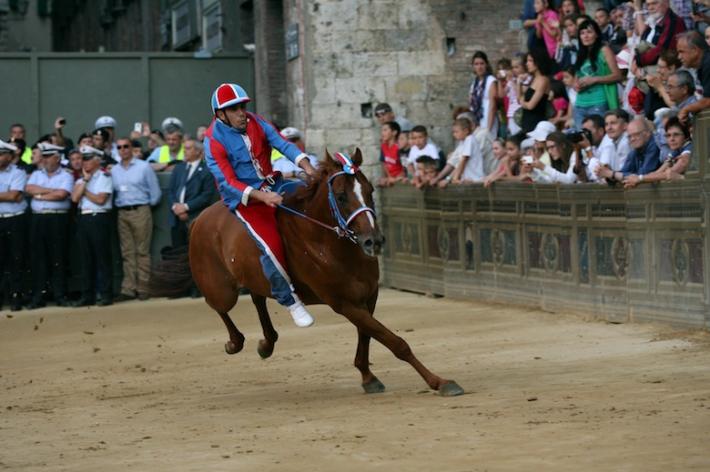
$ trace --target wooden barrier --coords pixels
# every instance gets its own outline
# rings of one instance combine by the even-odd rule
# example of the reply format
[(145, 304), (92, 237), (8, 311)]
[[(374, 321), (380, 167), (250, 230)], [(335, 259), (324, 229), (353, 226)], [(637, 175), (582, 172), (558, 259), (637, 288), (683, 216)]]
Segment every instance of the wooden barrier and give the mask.
[(706, 113), (697, 122), (695, 132), (695, 152), (692, 169), (684, 181), (641, 186), (629, 191), (594, 184), (576, 185), (497, 183), (489, 190), (477, 185), (451, 186), (446, 189), (417, 190), (410, 186), (400, 185), (382, 190), (380, 217), (387, 239), (384, 256), (383, 282), (386, 286), (443, 296), (530, 305), (553, 311), (573, 311), (589, 313), (610, 321), (660, 321), (684, 326), (710, 328), (710, 282), (707, 274), (710, 258), (710, 168), (710, 113)]

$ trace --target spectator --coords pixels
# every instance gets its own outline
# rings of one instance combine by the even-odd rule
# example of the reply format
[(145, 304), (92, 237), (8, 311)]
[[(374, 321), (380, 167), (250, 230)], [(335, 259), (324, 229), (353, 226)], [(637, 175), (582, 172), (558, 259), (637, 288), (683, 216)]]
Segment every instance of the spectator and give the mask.
[(584, 21), (580, 24), (579, 31), (580, 50), (575, 67), (577, 71), (577, 81), (576, 88), (578, 92), (574, 106), (574, 117), (575, 125), (579, 127), (587, 115), (594, 114), (603, 115), (607, 110), (618, 108), (618, 93), (616, 84), (623, 79), (618, 68), (614, 54), (609, 47), (602, 44), (601, 33), (597, 24), (593, 21)]
[(572, 113), (572, 117), (565, 124), (565, 128), (570, 128), (574, 124), (573, 121), (574, 105), (576, 102), (577, 92), (575, 87), (576, 85), (576, 71), (573, 66), (566, 69), (562, 72), (562, 81), (565, 86), (565, 90), (569, 101), (569, 112)]
[(693, 20), (692, 16), (693, 10), (693, 5), (694, 1), (698, 4), (700, 0), (670, 0), (670, 6), (673, 12), (677, 15), (682, 19), (687, 30), (693, 29)]
[(554, 59), (558, 40), (560, 36), (559, 17), (556, 11), (550, 7), (548, 0), (535, 0), (534, 7), (536, 13), (535, 26), (536, 36), (543, 41), (545, 48), (550, 59)]
[(702, 86), (702, 98), (696, 102), (685, 106), (679, 110), (678, 117), (682, 123), (686, 123), (691, 114), (696, 114), (705, 109), (710, 108), (710, 52), (707, 44), (702, 36), (696, 31), (692, 31), (681, 35), (679, 38), (677, 48), (679, 58), (685, 67), (696, 69), (698, 80)]
[(68, 169), (72, 175), (75, 180), (79, 179), (82, 175), (82, 171), (83, 161), (81, 152), (77, 149), (72, 149), (69, 153), (68, 157), (69, 161), (69, 165)]
[(533, 149), (535, 157), (541, 161), (544, 165), (548, 165), (551, 163), (549, 154), (547, 153), (545, 144), (548, 136), (557, 130), (555, 125), (548, 121), (540, 121), (532, 132), (527, 133), (527, 137), (533, 139)]
[(378, 186), (390, 186), (396, 182), (401, 181), (406, 179), (404, 167), (401, 160), (397, 143), (399, 138), (400, 128), (396, 122), (392, 121), (382, 125), (381, 132), (380, 161), (382, 165), (382, 171), (383, 175), (378, 182)]
[(579, 42), (577, 36), (577, 26), (576, 21), (577, 17), (573, 15), (563, 17), (562, 24), (564, 29), (564, 33), (557, 48), (555, 59), (560, 69), (565, 70), (574, 65), (576, 62), (579, 49)]
[(101, 148), (94, 146), (95, 148), (102, 149), (107, 155), (111, 156), (114, 161), (118, 162), (120, 159), (114, 140), (115, 140), (115, 130), (117, 123), (113, 117), (109, 116), (100, 116), (95, 122), (94, 128), (97, 130), (105, 130), (108, 134), (104, 144), (105, 147)]
[[(70, 199), (79, 206), (79, 216), (77, 227), (77, 236), (79, 243), (81, 258), (82, 293), (80, 299), (73, 304), (78, 307), (92, 305), (107, 306), (113, 304), (113, 276), (110, 246), (111, 240), (111, 216), (113, 185), (112, 178), (100, 170), (103, 151), (89, 146), (81, 147), (82, 165), (82, 176), (75, 182)], [(95, 299), (97, 290), (101, 297), (97, 304)]]
[(582, 128), (587, 130), (590, 132), (587, 136), (593, 138), (587, 143), (594, 148), (594, 155), (598, 157), (598, 150), (605, 133), (605, 121), (603, 115), (594, 114), (586, 117), (582, 123)]
[(70, 202), (70, 196), (74, 181), (72, 175), (60, 167), (60, 154), (62, 147), (42, 142), (38, 146), (43, 160), (43, 168), (33, 172), (28, 181), (25, 192), (32, 197), (31, 203), (32, 215), (30, 231), (31, 259), (33, 282), (33, 296), (28, 308), (33, 309), (45, 306), (45, 291), (51, 274), (51, 287), (57, 306), (67, 306), (65, 279), (65, 259), (67, 243)]
[(623, 181), (625, 187), (632, 187), (643, 181), (645, 175), (654, 171), (660, 167), (660, 151), (653, 137), (654, 127), (646, 118), (638, 117), (629, 123), (627, 130), (632, 150), (628, 156), (621, 171), (612, 171), (611, 169), (601, 168), (598, 174), (601, 177), (618, 182)]
[(200, 142), (203, 142), (207, 128), (206, 126), (199, 126), (196, 130), (195, 139)]
[(407, 160), (407, 167), (409, 175), (413, 175), (414, 181), (417, 181), (419, 176), (416, 171), (415, 165), (419, 156), (426, 155), (435, 160), (439, 163), (439, 149), (433, 143), (428, 140), (428, 133), (426, 127), (418, 125), (413, 127), (410, 134), (412, 143)]
[(79, 137), (77, 141), (77, 149), (81, 149), (81, 147), (93, 147), (94, 141), (93, 137), (91, 133), (82, 133)]
[(523, 62), (523, 56), (517, 55), (510, 62), (510, 69), (504, 69), (506, 74), (506, 80), (499, 83), (498, 94), (499, 98), (504, 96), (505, 105), (505, 109), (507, 121), (507, 135), (513, 135), (518, 134), (521, 130), (520, 126), (515, 120), (516, 113), (520, 108), (519, 98), (517, 94), (518, 90), (518, 81), (522, 81), (525, 76), (527, 76)]
[(538, 123), (547, 119), (547, 107), (549, 102), (547, 98), (550, 88), (550, 81), (548, 77), (550, 70), (550, 62), (546, 55), (537, 50), (533, 50), (526, 55), (526, 66), (528, 73), (533, 76), (533, 80), (529, 87), (523, 93), (523, 85), (519, 80), (518, 85), (517, 95), (523, 99), (520, 102), (522, 110), (521, 129), (526, 133), (532, 131)]
[(564, 128), (566, 123), (572, 118), (571, 113), (571, 109), (568, 97), (563, 82), (556, 80), (552, 80), (549, 100), (552, 104), (555, 114), (555, 115), (548, 120), (561, 129)]
[(156, 171), (163, 171), (180, 161), (184, 161), (184, 155), (183, 134), (182, 130), (174, 126), (172, 127), (169, 125), (165, 135), (165, 140), (166, 144), (156, 148), (152, 152), (147, 161), (151, 163), (151, 167)]
[[(14, 143), (17, 140), (22, 140), (27, 143), (25, 126), (19, 123), (15, 123), (10, 126), (10, 134), (9, 139), (10, 143)], [(26, 146), (21, 156), (21, 160), (27, 165), (32, 164), (32, 152), (30, 147)]]
[(670, 152), (667, 156), (662, 156), (663, 162), (661, 166), (655, 171), (650, 173), (644, 177), (643, 182), (652, 182), (678, 180), (683, 179), (685, 173), (689, 166), (692, 155), (692, 143), (689, 130), (687, 126), (683, 125), (677, 117), (673, 117), (668, 120), (665, 127), (666, 135), (666, 139)]
[(697, 102), (698, 100), (695, 94), (695, 83), (691, 74), (686, 70), (679, 70), (670, 75), (667, 82), (667, 95), (669, 99), (669, 105), (677, 112)]
[(209, 171), (204, 160), (204, 152), (203, 143), (188, 138), (185, 142), (185, 161), (177, 163), (173, 169), (170, 180), (170, 187), (169, 202), (171, 210), (169, 214), (169, 221), (171, 229), (171, 241), (174, 248), (188, 245), (188, 231), (190, 223), (206, 208), (217, 199), (216, 189), (213, 176)]
[(123, 260), (123, 278), (120, 295), (116, 297), (116, 301), (130, 300), (136, 298), (136, 294), (141, 301), (149, 298), (148, 287), (150, 272), (150, 246), (153, 226), (150, 207), (159, 203), (161, 193), (155, 173), (147, 162), (132, 157), (131, 142), (128, 138), (120, 138), (116, 144), (122, 161), (111, 169), (115, 196), (115, 204), (118, 209), (118, 226), (119, 238)]
[(494, 158), (492, 153), (493, 139), (488, 130), (480, 125), (471, 112), (466, 112), (456, 113), (455, 109), (455, 121), (460, 118), (467, 119), (470, 123), (473, 136), (477, 142), (481, 152), (483, 160), (484, 175), (491, 172), (495, 166), (494, 162)]
[(402, 116), (395, 116), (393, 110), (389, 104), (384, 102), (379, 104), (375, 107), (374, 114), (380, 126), (387, 122), (395, 121), (399, 124), (401, 131), (408, 132), (412, 130), (413, 126), (411, 122)]
[[(612, 172), (621, 170), (624, 166), (627, 157), (631, 151), (628, 136), (626, 132), (629, 119), (629, 115), (624, 111), (619, 109), (609, 111), (605, 114), (604, 121), (606, 134), (601, 141), (598, 152), (597, 165), (611, 170)], [(592, 170), (597, 177), (600, 171), (596, 165), (592, 165)]]
[[(0, 269), (0, 288), (8, 288), (10, 311), (17, 311), (22, 309), (22, 277), (24, 246), (26, 237), (25, 214), (27, 203), (23, 195), (28, 175), (11, 162), (15, 159), (16, 146), (0, 140)], [(0, 297), (4, 298), (4, 294), (0, 291)]]
[(611, 22), (610, 13), (607, 9), (603, 8), (598, 8), (595, 12), (594, 16), (595, 20), (598, 25), (601, 33), (602, 42), (609, 43), (613, 35), (614, 31), (614, 27)]
[(473, 135), (472, 128), (472, 123), (469, 119), (463, 118), (459, 118), (454, 123), (452, 127), (452, 134), (457, 143), (455, 150), (451, 153), (444, 168), (430, 183), (430, 185), (439, 185), (442, 189), (449, 183), (447, 176), (451, 175), (450, 179), (451, 183), (458, 184), (465, 182), (480, 182), (484, 179), (485, 175), (483, 168), (483, 158), (480, 147)]
[(608, 41), (608, 44), (612, 51), (616, 54), (623, 50), (627, 43), (627, 34), (623, 27), (624, 10), (621, 8), (615, 8), (610, 14), (612, 30), (611, 35)]
[(709, 26), (705, 28), (704, 33), (705, 40), (707, 45), (710, 47), (710, 26)]
[(182, 121), (175, 117), (167, 117), (162, 121), (161, 126), (163, 133), (167, 135), (167, 134), (172, 132), (177, 131), (184, 135), (184, 127)]
[(640, 41), (636, 48), (636, 54), (634, 62), (636, 67), (655, 66), (662, 51), (676, 48), (677, 35), (685, 31), (685, 23), (670, 9), (669, 0), (649, 0), (645, 2), (648, 10), (648, 14), (643, 13), (641, 0), (634, 0), (634, 4), (636, 23), (636, 32), (640, 37)]
[(144, 154), (144, 158), (147, 159), (155, 150), (155, 149), (165, 145), (164, 135), (161, 130), (151, 130), (148, 137), (147, 148), (148, 148)]
[(306, 154), (310, 163), (314, 168), (318, 168), (319, 164), (318, 158), (314, 154), (310, 154), (306, 152), (305, 143), (301, 131), (294, 127), (288, 127), (281, 130), (282, 136), (288, 141), (294, 144), (302, 153)]
[(504, 133), (509, 132), (510, 126), (507, 119), (510, 99), (508, 95), (508, 90), (511, 86), (510, 80), (512, 77), (512, 62), (507, 58), (501, 58), (496, 65), (497, 75), (497, 84), (495, 92), (497, 99), (497, 108), (499, 111), (499, 120), (501, 123), (501, 129), (504, 125), (506, 130), (502, 130), (498, 133)]
[[(659, 58), (657, 66), (656, 74), (650, 74), (645, 77), (651, 89), (644, 100), (644, 114), (648, 119), (652, 119), (656, 110), (663, 107), (672, 107), (674, 103), (669, 94), (670, 90), (668, 83), (669, 77), (682, 65), (675, 51), (671, 50), (662, 52)], [(692, 92), (694, 95), (695, 89), (694, 82), (691, 77)]]
[(108, 131), (105, 129), (96, 129), (92, 134), (93, 147), (100, 150), (104, 153), (104, 157), (102, 160), (102, 164), (106, 166), (110, 165), (116, 162), (112, 154), (111, 147), (109, 143), (110, 136)]
[(582, 14), (579, 4), (574, 0), (562, 0), (560, 7), (560, 16), (562, 17), (571, 15), (576, 17)]
[(544, 173), (550, 183), (554, 183), (571, 184), (577, 182), (578, 178), (576, 165), (577, 163), (577, 154), (564, 133), (556, 131), (548, 135), (545, 143), (547, 151), (551, 159), (551, 164), (545, 164), (538, 160), (534, 161), (532, 166)]
[(416, 159), (416, 174), (411, 182), (416, 188), (420, 189), (426, 186), (431, 186), (437, 175), (438, 159), (435, 159), (431, 156), (421, 154)]
[(474, 79), (471, 83), (469, 90), (469, 109), (473, 113), (477, 120), (493, 137), (497, 136), (498, 131), (497, 104), (497, 81), (493, 74), (486, 54), (481, 51), (476, 51), (473, 56), (472, 60), (472, 64)]
[(399, 157), (405, 168), (405, 173), (407, 170), (406, 161), (407, 161), (410, 149), (411, 149), (410, 142), (410, 132), (400, 131), (400, 133), (397, 141), (398, 151)]
[(143, 159), (143, 152), (142, 145), (140, 141), (136, 139), (132, 139), (131, 141), (132, 149), (132, 153), (134, 157), (141, 159)]
[(487, 176), (483, 181), (484, 187), (489, 187), (494, 182), (498, 180), (515, 180), (520, 174), (520, 159), (521, 157), (520, 140), (519, 136), (512, 136), (505, 140), (505, 154), (501, 159), (498, 168)]

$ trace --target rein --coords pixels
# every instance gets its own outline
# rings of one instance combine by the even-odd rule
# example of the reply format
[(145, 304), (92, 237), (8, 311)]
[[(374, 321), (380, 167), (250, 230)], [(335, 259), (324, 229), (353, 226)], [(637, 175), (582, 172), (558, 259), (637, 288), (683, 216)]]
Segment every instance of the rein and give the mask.
[(331, 213), (337, 222), (338, 226), (330, 226), (299, 211), (289, 207), (279, 204), (278, 207), (290, 213), (303, 218), (312, 223), (329, 230), (334, 231), (339, 238), (347, 238), (357, 245), (358, 239), (354, 232), (349, 227), (355, 218), (362, 213), (369, 212), (375, 218), (375, 211), (364, 203), (361, 207), (355, 210), (346, 218), (344, 218), (337, 204), (332, 187), (332, 183), (335, 178), (342, 175), (355, 175), (359, 169), (352, 162), (348, 156), (342, 153), (336, 153), (334, 157), (343, 164), (343, 170), (335, 173), (328, 177), (327, 183), (328, 187), (328, 202)]

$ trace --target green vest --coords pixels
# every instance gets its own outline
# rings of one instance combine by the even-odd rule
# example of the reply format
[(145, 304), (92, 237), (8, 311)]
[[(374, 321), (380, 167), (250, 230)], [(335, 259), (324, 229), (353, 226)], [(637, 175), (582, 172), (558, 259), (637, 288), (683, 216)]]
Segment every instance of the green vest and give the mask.
[[(168, 145), (164, 145), (160, 147), (159, 159), (159, 163), (167, 163), (173, 160), (170, 155), (170, 151)], [(181, 145), (176, 160), (184, 161), (184, 145)]]
[(31, 149), (28, 145), (23, 152), (22, 157), (21, 155), (21, 160), (27, 164), (31, 164), (32, 162), (32, 151)]

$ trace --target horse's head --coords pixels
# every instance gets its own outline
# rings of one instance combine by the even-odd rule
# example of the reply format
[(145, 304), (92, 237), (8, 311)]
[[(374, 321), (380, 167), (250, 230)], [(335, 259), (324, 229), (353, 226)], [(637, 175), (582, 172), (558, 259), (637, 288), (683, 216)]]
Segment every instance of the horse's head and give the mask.
[(337, 153), (332, 157), (326, 149), (324, 169), (328, 185), (328, 196), (330, 209), (338, 225), (345, 234), (360, 246), (365, 254), (372, 257), (377, 256), (381, 250), (385, 240), (376, 222), (372, 195), (374, 190), (367, 178), (359, 169), (362, 162), (362, 156), (358, 147), (352, 157), (342, 153)]

